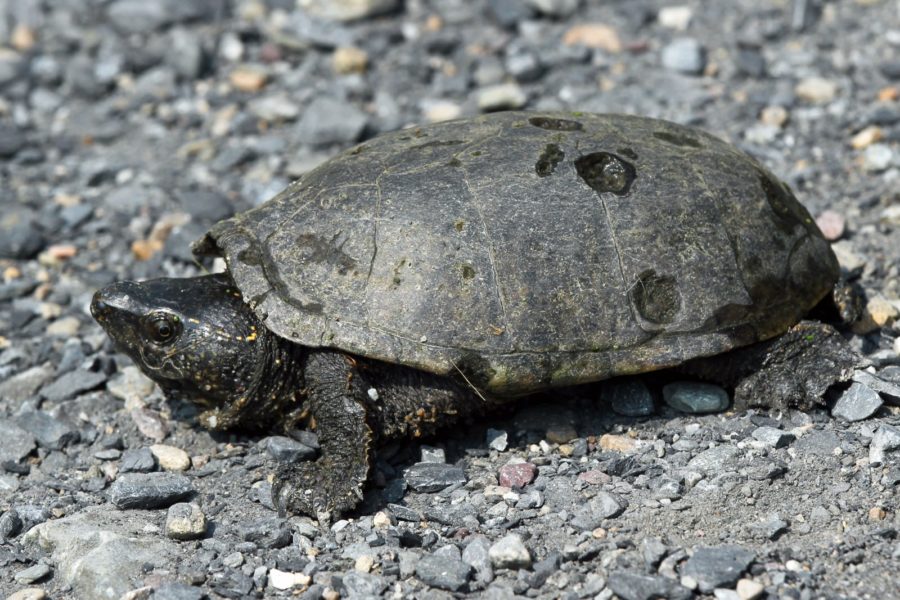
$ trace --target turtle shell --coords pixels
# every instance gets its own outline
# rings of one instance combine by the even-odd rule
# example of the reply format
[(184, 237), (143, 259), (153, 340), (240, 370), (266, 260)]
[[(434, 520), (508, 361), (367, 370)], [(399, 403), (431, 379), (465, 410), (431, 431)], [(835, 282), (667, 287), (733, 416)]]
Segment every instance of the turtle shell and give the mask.
[(244, 298), (274, 333), (304, 346), (332, 348), (442, 374), (459, 372), (474, 385), (495, 394), (516, 394), (671, 366), (692, 358), (716, 354), (782, 333), (831, 290), (838, 276), (837, 260), (812, 219), (787, 186), (749, 156), (707, 133), (660, 120), (622, 115), (508, 112), (407, 129), (376, 137), (325, 162), (261, 206), (216, 224), (194, 247), (198, 254), (221, 254)]

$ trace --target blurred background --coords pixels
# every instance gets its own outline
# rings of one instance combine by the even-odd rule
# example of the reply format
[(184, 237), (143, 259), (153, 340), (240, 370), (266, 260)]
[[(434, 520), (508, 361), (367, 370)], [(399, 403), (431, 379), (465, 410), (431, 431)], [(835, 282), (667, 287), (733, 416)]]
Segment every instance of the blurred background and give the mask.
[(193, 268), (188, 244), (213, 222), (261, 202), (340, 149), (387, 130), (503, 109), (560, 109), (644, 114), (700, 126), (743, 147), (792, 184), (815, 214), (824, 218), (834, 240), (866, 215), (900, 221), (891, 186), (898, 174), (900, 47), (900, 4), (894, 0), (757, 0), (661, 2), (643, 0), (0, 0), (0, 259), (38, 259), (41, 266), (72, 271), (87, 285), (96, 286), (117, 277), (180, 274)]

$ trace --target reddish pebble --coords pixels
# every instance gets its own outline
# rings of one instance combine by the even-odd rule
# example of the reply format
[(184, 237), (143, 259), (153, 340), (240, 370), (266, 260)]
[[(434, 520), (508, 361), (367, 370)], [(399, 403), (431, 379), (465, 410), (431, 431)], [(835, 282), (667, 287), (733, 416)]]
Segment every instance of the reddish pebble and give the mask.
[(526, 463), (508, 464), (500, 468), (499, 477), (499, 485), (512, 488), (521, 488), (531, 483), (535, 479), (537, 472), (537, 468), (533, 463), (524, 462)]
[(833, 210), (826, 210), (817, 217), (816, 224), (822, 232), (827, 241), (836, 241), (842, 237), (845, 231), (845, 219), (843, 215)]
[(592, 470), (586, 471), (578, 475), (578, 479), (592, 485), (598, 485), (611, 482), (611, 478), (608, 474), (596, 469)]

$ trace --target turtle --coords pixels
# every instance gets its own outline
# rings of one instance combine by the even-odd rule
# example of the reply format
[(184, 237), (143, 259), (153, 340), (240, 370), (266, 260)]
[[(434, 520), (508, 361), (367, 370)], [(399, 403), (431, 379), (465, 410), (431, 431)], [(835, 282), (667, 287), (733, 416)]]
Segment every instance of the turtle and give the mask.
[(273, 482), (273, 500), (281, 511), (328, 518), (351, 510), (360, 502), (379, 442), (417, 438), (536, 393), (671, 367), (749, 347), (771, 356), (766, 339), (810, 346), (819, 338), (793, 326), (835, 288), (839, 264), (813, 219), (785, 183), (740, 149), (698, 129), (648, 117), (608, 114), (511, 111), (415, 127), (376, 136), (319, 165), (264, 204), (215, 224), (192, 248), (195, 255), (224, 257), (225, 272), (184, 278), (115, 282), (95, 293), (90, 310), (119, 351), (127, 355), (171, 397), (187, 398), (200, 407), (199, 422), (212, 430), (315, 428), (321, 449), (317, 460), (279, 466)]

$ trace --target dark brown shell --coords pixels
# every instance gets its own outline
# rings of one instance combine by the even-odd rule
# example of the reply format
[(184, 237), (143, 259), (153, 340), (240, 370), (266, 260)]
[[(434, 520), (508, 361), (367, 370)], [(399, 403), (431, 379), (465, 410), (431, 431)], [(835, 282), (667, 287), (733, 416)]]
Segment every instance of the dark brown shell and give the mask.
[(307, 346), (332, 348), (439, 373), (463, 372), (475, 385), (495, 393), (519, 393), (670, 366), (695, 357), (711, 355), (782, 333), (831, 290), (839, 272), (835, 257), (810, 216), (787, 187), (752, 158), (711, 135), (664, 121), (623, 115), (508, 112), (403, 130), (375, 138), (331, 159), (263, 205), (215, 225), (195, 250), (224, 255), (237, 286), (273, 332)]

